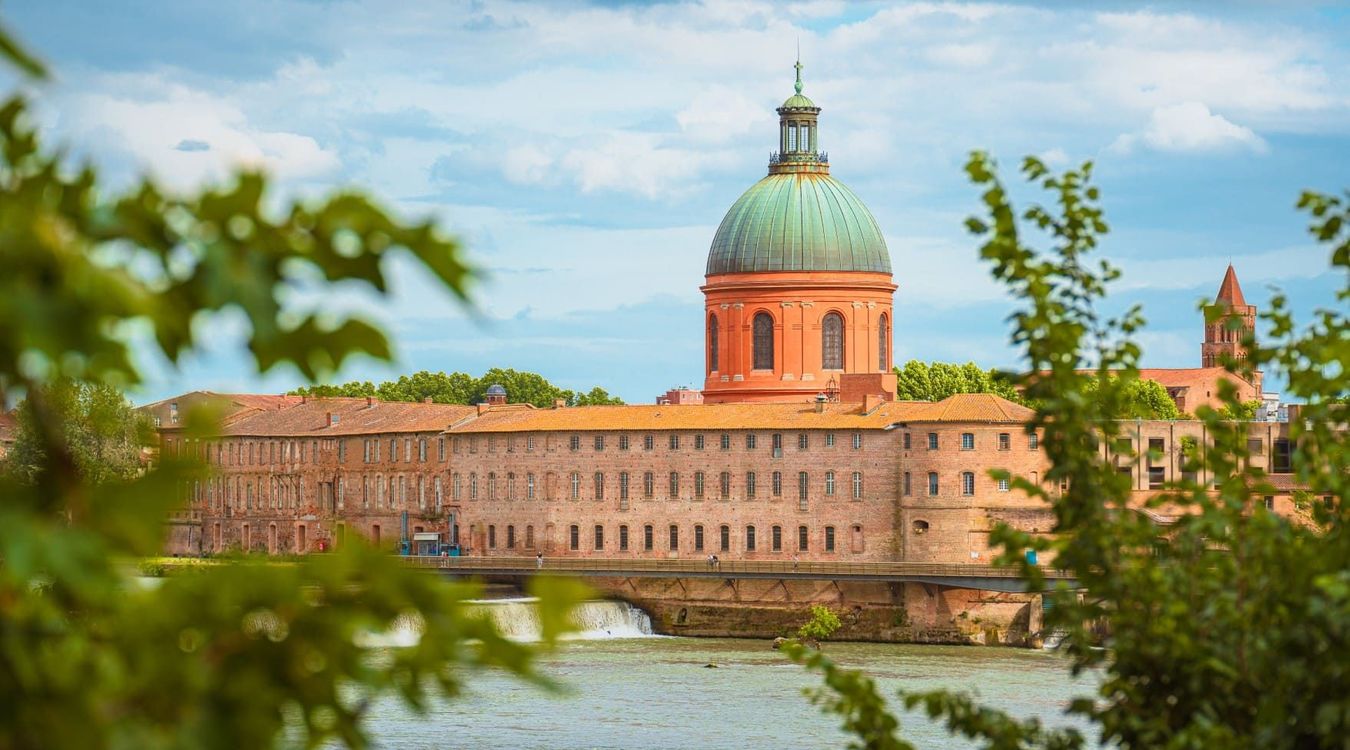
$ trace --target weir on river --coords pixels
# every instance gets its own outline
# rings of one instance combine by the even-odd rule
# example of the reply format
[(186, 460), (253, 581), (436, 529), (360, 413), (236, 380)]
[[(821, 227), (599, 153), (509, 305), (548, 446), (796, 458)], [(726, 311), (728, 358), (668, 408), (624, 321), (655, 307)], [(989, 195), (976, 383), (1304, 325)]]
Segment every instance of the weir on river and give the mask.
[[(567, 640), (594, 640), (653, 637), (650, 617), (640, 609), (626, 602), (596, 600), (579, 603), (572, 611), (572, 617), (576, 630), (566, 636)], [(528, 597), (479, 600), (470, 603), (473, 610), (486, 612), (503, 635), (513, 640), (525, 642), (539, 641), (541, 633), (536, 599)], [(412, 646), (421, 635), (422, 626), (416, 617), (406, 616), (398, 619), (394, 627), (386, 633), (367, 636), (364, 640), (368, 646)]]

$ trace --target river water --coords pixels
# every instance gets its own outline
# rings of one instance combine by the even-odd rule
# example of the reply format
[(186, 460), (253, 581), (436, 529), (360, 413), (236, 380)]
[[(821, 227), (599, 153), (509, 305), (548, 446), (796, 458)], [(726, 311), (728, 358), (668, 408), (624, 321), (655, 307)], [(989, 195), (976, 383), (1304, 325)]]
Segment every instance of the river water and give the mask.
[[(373, 708), (370, 728), (379, 748), (633, 749), (663, 748), (843, 748), (847, 740), (834, 717), (824, 715), (802, 695), (802, 689), (820, 684), (819, 678), (790, 663), (763, 640), (673, 638), (645, 635), (645, 615), (614, 602), (594, 607), (585, 638), (565, 643), (561, 651), (540, 661), (543, 671), (566, 686), (564, 694), (551, 694), (494, 672), (474, 677), (468, 694), (452, 702), (438, 702), (420, 717), (391, 699)], [(890, 698), (898, 686), (919, 690), (943, 687), (973, 691), (986, 702), (1022, 717), (1037, 716), (1050, 725), (1083, 725), (1062, 713), (1071, 697), (1091, 692), (1091, 682), (1069, 678), (1064, 659), (1049, 652), (1005, 648), (829, 643), (826, 651), (836, 662), (866, 670)], [(973, 748), (915, 713), (902, 718), (903, 736), (920, 748)], [(526, 617), (518, 606), (503, 604), (499, 622), (525, 636), (518, 618)]]

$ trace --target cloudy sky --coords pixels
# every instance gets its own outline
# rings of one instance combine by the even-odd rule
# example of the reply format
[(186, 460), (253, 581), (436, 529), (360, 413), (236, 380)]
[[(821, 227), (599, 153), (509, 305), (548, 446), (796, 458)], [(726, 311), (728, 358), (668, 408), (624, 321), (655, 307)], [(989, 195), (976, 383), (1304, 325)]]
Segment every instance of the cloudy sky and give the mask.
[[(400, 360), (394, 368), (356, 363), (338, 378), (378, 378), (419, 369), (480, 371), (492, 366), (536, 370), (565, 387), (603, 386), (631, 401), (646, 401), (672, 385), (701, 385), (701, 281), (708, 244), (727, 207), (763, 174), (776, 137), (775, 106), (791, 93), (795, 47), (800, 42), (807, 93), (822, 107), (821, 138), (835, 174), (867, 202), (886, 234), (897, 282), (896, 359), (974, 360), (988, 366), (1015, 366), (1004, 319), (1012, 304), (989, 279), (960, 223), (979, 206), (960, 168), (969, 149), (989, 149), (1011, 170), (1023, 154), (1039, 154), (1056, 166), (1095, 160), (1112, 230), (1103, 252), (1126, 270), (1112, 304), (1143, 303), (1150, 325), (1144, 339), (1147, 366), (1197, 366), (1201, 323), (1195, 304), (1216, 291), (1227, 262), (1235, 265), (1249, 301), (1261, 306), (1277, 285), (1304, 311), (1334, 303), (1326, 252), (1309, 240), (1293, 204), (1300, 189), (1341, 190), (1350, 164), (1350, 10), (1310, 3), (1091, 5), (800, 2), (598, 3), (127, 0), (117, 3), (21, 0), (0, 5), (0, 18), (53, 64), (58, 80), (39, 89), (42, 118), (52, 137), (100, 163), (115, 182), (146, 172), (183, 188), (224, 177), (235, 163), (265, 164), (284, 194), (316, 195), (345, 185), (367, 188), (409, 216), (433, 215), (465, 242), (471, 258), (491, 276), (475, 293), (480, 314), (472, 317), (414, 272), (399, 268), (395, 302), (378, 313), (394, 331)], [(277, 391), (300, 383), (294, 372), (253, 375), (226, 320), (211, 349), (176, 372), (149, 361), (154, 377), (141, 399), (194, 388)]]

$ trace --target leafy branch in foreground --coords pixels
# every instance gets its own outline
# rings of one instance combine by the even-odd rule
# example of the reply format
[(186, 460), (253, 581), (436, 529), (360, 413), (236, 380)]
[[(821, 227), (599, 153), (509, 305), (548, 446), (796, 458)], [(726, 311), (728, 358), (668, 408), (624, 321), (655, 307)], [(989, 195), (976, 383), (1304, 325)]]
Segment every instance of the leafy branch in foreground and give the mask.
[[(1143, 323), (1137, 306), (1114, 320), (1101, 317), (1096, 307), (1118, 270), (1089, 256), (1107, 230), (1088, 163), (1055, 176), (1034, 157), (1023, 162), (1023, 175), (1050, 193), (1057, 205), (1015, 212), (988, 156), (975, 152), (966, 167), (973, 182), (982, 187), (988, 217), (967, 220), (996, 276), (1024, 305), (1010, 317), (1028, 369), (1017, 381), (1037, 411), (1028, 429), (1039, 432), (1049, 465), (1042, 484), (996, 471), (1019, 491), (1050, 506), (1056, 520), (1054, 538), (1037, 538), (1006, 526), (996, 527), (990, 539), (1004, 548), (999, 564), (1017, 566), (1033, 590), (1051, 599), (1044, 626), (1064, 632), (1070, 670), (1100, 674), (1098, 693), (1073, 700), (1069, 710), (1093, 724), (1103, 743), (1126, 748), (1342, 748), (1350, 727), (1350, 544), (1346, 534), (1350, 480), (1345, 399), (1350, 388), (1350, 283), (1337, 292), (1338, 307), (1316, 310), (1312, 324), (1299, 331), (1281, 294), (1265, 315), (1272, 342), (1244, 341), (1249, 356), (1224, 366), (1250, 379), (1254, 368), (1287, 381), (1286, 396), (1306, 403), (1289, 427), (1293, 485), (1300, 487), (1306, 514), (1289, 519), (1267, 511), (1260, 498), (1278, 493), (1270, 475), (1248, 458), (1248, 425), (1225, 418), (1246, 413), (1232, 384), (1221, 383), (1222, 410), (1199, 408), (1205, 442), (1181, 442), (1179, 475), (1149, 500), (1136, 499), (1102, 444), (1116, 445), (1124, 426), (1114, 419), (1133, 398), (1140, 352), (1132, 337)], [(953, 691), (902, 692), (903, 701), (987, 748), (1079, 748), (1086, 739), (1073, 730), (1047, 731), (1034, 721), (1020, 721)], [(796, 661), (824, 674), (827, 688), (812, 695), (869, 749), (909, 747), (895, 737), (899, 726), (867, 678), (835, 667), (823, 655), (789, 651)], [(1306, 192), (1298, 204), (1312, 215), (1313, 236), (1332, 246), (1330, 266), (1350, 282), (1350, 209), (1342, 198)], [(1039, 569), (1025, 558), (1027, 548), (1074, 576), (1084, 590), (1048, 589)], [(1052, 247), (1044, 253), (1023, 244), (1023, 224), (1046, 235)], [(1178, 520), (1162, 529), (1144, 510), (1161, 510)], [(1098, 632), (1110, 634), (1103, 649)]]
[[(310, 378), (328, 375), (355, 353), (388, 360), (390, 343), (378, 326), (346, 313), (336, 302), (340, 290), (363, 289), (378, 298), (388, 290), (383, 258), (397, 252), (408, 256), (462, 300), (471, 274), (458, 245), (429, 223), (404, 223), (356, 192), (269, 211), (263, 174), (242, 172), (230, 185), (170, 196), (148, 179), (118, 196), (100, 189), (96, 169), (69, 170), (26, 123), (27, 103), (15, 97), (0, 105), (0, 383), (0, 405), (24, 398), (20, 470), (0, 475), (0, 748), (256, 748), (285, 741), (315, 747), (335, 738), (354, 748), (368, 744), (360, 724), (373, 700), (391, 693), (418, 710), (435, 694), (455, 696), (467, 670), (498, 668), (543, 684), (532, 662), (536, 649), (504, 640), (487, 620), (464, 607), (473, 590), (407, 568), (352, 541), (342, 551), (287, 565), (244, 564), (213, 566), (172, 576), (153, 589), (137, 585), (135, 559), (161, 551), (165, 517), (177, 510), (183, 484), (206, 478), (207, 467), (169, 455), (145, 472), (128, 455), (90, 455), (93, 445), (140, 446), (129, 438), (136, 427), (116, 420), (126, 407), (113, 388), (139, 382), (133, 351), (178, 361), (216, 334), (221, 313), (247, 321), (247, 345), (261, 371), (291, 365)], [(567, 614), (581, 593), (574, 586), (555, 581), (537, 591), (546, 646), (568, 625)], [(362, 633), (387, 631), (404, 622), (418, 623), (423, 636), (412, 647), (378, 651), (363, 645)], [(0, 57), (33, 74), (42, 67), (0, 30)], [(212, 415), (193, 411), (182, 426), (189, 440), (219, 434)]]

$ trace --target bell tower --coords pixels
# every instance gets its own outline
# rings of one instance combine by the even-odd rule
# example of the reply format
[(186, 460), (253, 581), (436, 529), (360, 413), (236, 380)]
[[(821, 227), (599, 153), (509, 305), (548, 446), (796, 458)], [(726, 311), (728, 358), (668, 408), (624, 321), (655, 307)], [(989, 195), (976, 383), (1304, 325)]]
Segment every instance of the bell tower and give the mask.
[[(1206, 307), (1205, 322), (1205, 336), (1201, 351), (1202, 367), (1221, 367), (1225, 358), (1241, 361), (1246, 358), (1247, 352), (1243, 342), (1248, 336), (1254, 336), (1257, 308), (1246, 303), (1233, 266), (1229, 264), (1213, 304)], [(1261, 392), (1261, 372), (1253, 372), (1252, 383), (1257, 392)]]

